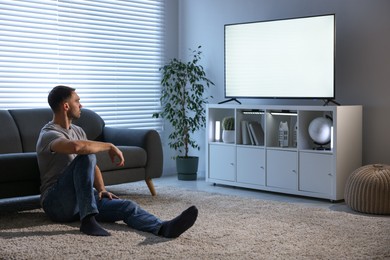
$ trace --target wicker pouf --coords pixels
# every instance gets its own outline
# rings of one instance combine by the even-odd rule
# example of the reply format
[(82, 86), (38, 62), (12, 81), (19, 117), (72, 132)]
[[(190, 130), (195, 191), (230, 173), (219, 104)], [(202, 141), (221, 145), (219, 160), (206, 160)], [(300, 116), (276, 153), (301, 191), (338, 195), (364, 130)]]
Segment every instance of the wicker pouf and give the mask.
[(390, 214), (390, 166), (382, 164), (373, 164), (358, 168), (348, 177), (345, 188), (345, 193), (344, 195), (346, 204), (354, 210), (365, 213), (376, 214)]

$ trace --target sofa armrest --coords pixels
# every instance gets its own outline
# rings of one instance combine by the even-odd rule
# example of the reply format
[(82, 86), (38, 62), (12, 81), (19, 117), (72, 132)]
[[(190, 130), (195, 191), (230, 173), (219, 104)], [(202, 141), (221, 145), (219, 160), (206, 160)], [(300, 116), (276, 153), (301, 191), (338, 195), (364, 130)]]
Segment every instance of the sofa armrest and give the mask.
[(146, 173), (146, 178), (156, 178), (161, 177), (163, 169), (163, 154), (162, 145), (159, 133), (153, 129), (125, 129), (108, 127), (104, 127), (103, 132), (103, 141), (112, 143), (117, 146), (136, 146), (141, 147), (145, 150), (147, 154)]

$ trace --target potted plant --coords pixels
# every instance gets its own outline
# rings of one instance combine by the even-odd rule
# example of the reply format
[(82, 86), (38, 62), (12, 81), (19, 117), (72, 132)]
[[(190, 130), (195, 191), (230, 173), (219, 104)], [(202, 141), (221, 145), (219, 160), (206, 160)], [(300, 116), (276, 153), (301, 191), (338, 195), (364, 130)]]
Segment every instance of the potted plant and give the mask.
[(205, 105), (208, 101), (208, 97), (205, 96), (205, 90), (215, 83), (207, 78), (204, 69), (199, 63), (201, 59), (201, 46), (198, 46), (197, 50), (192, 51), (192, 60), (185, 62), (175, 58), (170, 60), (167, 64), (160, 68), (162, 72), (162, 78), (161, 83), (162, 87), (160, 100), (162, 107), (162, 111), (152, 114), (156, 118), (163, 118), (169, 121), (173, 129), (168, 137), (169, 141), (168, 146), (179, 153), (175, 158), (179, 180), (193, 180), (197, 178), (198, 162), (199, 158), (195, 156), (189, 156), (189, 148), (201, 149), (191, 135), (196, 131), (205, 127), (206, 123), (205, 109)]
[(234, 117), (224, 117), (222, 121), (222, 127), (223, 131), (222, 134), (222, 138), (223, 142), (228, 143), (234, 143), (235, 139), (235, 121)]

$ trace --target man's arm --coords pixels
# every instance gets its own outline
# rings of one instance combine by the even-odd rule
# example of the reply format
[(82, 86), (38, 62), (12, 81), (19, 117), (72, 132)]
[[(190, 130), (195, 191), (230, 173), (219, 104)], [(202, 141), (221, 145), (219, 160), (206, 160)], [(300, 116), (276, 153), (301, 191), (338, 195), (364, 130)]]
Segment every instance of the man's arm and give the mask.
[(94, 141), (86, 140), (69, 140), (64, 138), (60, 138), (56, 140), (51, 144), (51, 149), (53, 152), (69, 154), (94, 154), (99, 152), (108, 151), (110, 157), (113, 163), (115, 162), (115, 157), (119, 157), (119, 161), (116, 166), (124, 166), (124, 158), (122, 152), (114, 145), (110, 143)]
[(106, 190), (105, 187), (103, 179), (102, 174), (98, 166), (95, 166), (94, 182), (94, 186), (95, 188), (99, 193), (102, 192)]
[(99, 200), (100, 200), (104, 197), (111, 199), (115, 198), (115, 199), (119, 198), (117, 196), (107, 191), (106, 191), (103, 179), (102, 174), (98, 166), (96, 166), (95, 169), (94, 187), (98, 192)]

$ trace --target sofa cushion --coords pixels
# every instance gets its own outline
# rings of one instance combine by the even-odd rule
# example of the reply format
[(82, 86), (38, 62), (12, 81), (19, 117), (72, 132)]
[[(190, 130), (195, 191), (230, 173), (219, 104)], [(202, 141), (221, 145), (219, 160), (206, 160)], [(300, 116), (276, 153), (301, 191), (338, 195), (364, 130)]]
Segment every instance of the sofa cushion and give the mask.
[(118, 147), (122, 152), (125, 159), (125, 165), (122, 167), (117, 167), (115, 163), (112, 163), (110, 158), (107, 152), (101, 152), (96, 154), (97, 159), (97, 163), (101, 171), (107, 171), (123, 169), (130, 168), (141, 168), (145, 167), (147, 160), (147, 155), (145, 150), (139, 147), (131, 146), (118, 146)]
[(11, 182), (25, 181), (32, 180), (39, 182), (40, 178), (39, 168), (38, 166), (36, 152), (32, 152), (30, 153), (18, 153), (4, 154), (0, 155), (0, 183)]
[[(52, 120), (53, 116), (52, 112), (50, 108), (36, 108), (34, 109), (23, 109), (9, 110), (19, 130), (22, 143), (22, 148), (24, 152), (36, 152), (36, 144), (41, 130), (43, 126)], [(87, 134), (88, 139), (93, 140), (100, 140), (102, 135), (104, 125), (104, 121), (99, 115), (92, 111), (87, 109), (82, 109), (81, 115), (80, 119), (74, 121), (75, 124), (81, 126)]]
[(116, 170), (110, 171), (106, 171), (102, 173), (103, 179), (106, 186), (119, 184), (137, 181), (146, 179), (145, 168), (119, 169), (118, 167)]
[(0, 120), (1, 124), (0, 139), (0, 154), (11, 153), (17, 153), (22, 152), (22, 145), (18, 129), (12, 117), (8, 111), (6, 110), (0, 110)]
[(39, 136), (41, 130), (44, 125), (51, 121), (53, 117), (51, 109), (47, 108), (38, 108), (34, 109), (24, 109), (8, 110), (14, 119), (17, 126), (19, 130), (22, 142), (23, 152), (36, 152), (36, 143)]
[[(38, 195), (40, 194), (40, 180), (22, 180), (15, 182), (0, 182), (0, 211), (2, 211), (4, 200), (6, 198), (12, 198), (24, 196)], [(15, 209), (25, 210), (30, 209), (30, 205), (21, 205), (21, 201), (17, 200), (13, 202), (16, 204)], [(33, 208), (38, 208), (41, 206), (38, 204)], [(8, 199), (8, 205), (10, 202)], [(39, 201), (39, 195), (38, 199)]]

